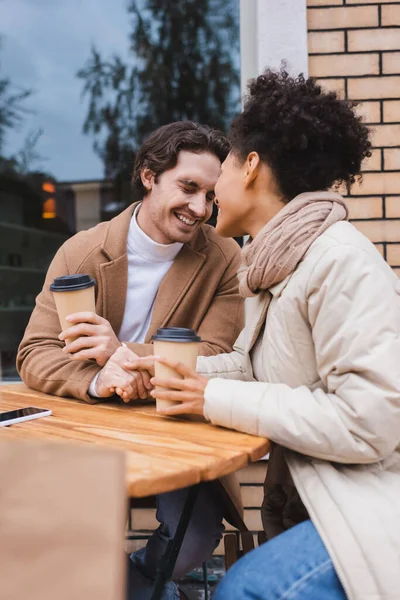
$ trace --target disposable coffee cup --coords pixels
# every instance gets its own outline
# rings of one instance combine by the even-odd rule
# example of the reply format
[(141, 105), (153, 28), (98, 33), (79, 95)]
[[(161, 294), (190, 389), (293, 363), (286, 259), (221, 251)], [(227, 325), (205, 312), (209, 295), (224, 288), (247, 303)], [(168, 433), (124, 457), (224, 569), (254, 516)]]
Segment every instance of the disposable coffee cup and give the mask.
[[(154, 345), (154, 353), (156, 355), (171, 359), (182, 363), (194, 370), (196, 369), (196, 363), (198, 355), (198, 349), (201, 339), (193, 329), (171, 327), (169, 328), (160, 328), (152, 338)], [(159, 362), (155, 362), (155, 376), (163, 379), (174, 378), (184, 378), (173, 369)], [(156, 402), (157, 411), (168, 408), (175, 405), (175, 401), (157, 399)], [(164, 388), (159, 386), (155, 389), (163, 390)]]
[[(67, 316), (78, 312), (95, 312), (95, 290), (96, 280), (85, 274), (73, 274), (71, 275), (55, 278), (53, 283), (50, 285), (50, 289), (53, 294), (60, 322), (61, 332), (73, 325), (65, 319)], [(73, 342), (73, 337), (68, 339)]]

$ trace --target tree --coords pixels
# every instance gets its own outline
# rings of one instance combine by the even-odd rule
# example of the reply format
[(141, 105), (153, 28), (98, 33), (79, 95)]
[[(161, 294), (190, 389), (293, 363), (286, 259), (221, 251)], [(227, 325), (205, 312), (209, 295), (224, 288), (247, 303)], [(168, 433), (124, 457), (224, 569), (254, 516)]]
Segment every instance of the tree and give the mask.
[(8, 131), (19, 126), (31, 112), (25, 107), (25, 102), (32, 94), (31, 90), (17, 88), (9, 78), (0, 76), (0, 210), (5, 197), (22, 199), (23, 224), (39, 228), (43, 228), (42, 215), (42, 208), (43, 200), (41, 186), (42, 181), (46, 178), (51, 178), (51, 176), (41, 171), (33, 170), (32, 166), (42, 160), (36, 149), (37, 142), (42, 134), (42, 130), (28, 132), (22, 147), (14, 155), (6, 155), (4, 151), (6, 136)]
[[(6, 170), (14, 170), (23, 175), (29, 173), (32, 169), (33, 164), (39, 162), (43, 159), (36, 149), (37, 143), (43, 132), (41, 129), (34, 131), (30, 131), (25, 138), (23, 146), (15, 155), (7, 156), (4, 155), (4, 147), (8, 130), (18, 127), (24, 120), (31, 111), (26, 108), (25, 102), (32, 94), (32, 90), (17, 88), (8, 77), (0, 77), (0, 168), (3, 173)], [(1, 35), (0, 37), (0, 51), (1, 49)]]
[(15, 89), (9, 78), (3, 76), (0, 80), (0, 155), (1, 157), (4, 147), (6, 134), (8, 130), (19, 125), (22, 121), (27, 112), (26, 108), (24, 106), (24, 101), (31, 95), (31, 91), (26, 89)]
[(186, 119), (198, 121), (225, 130), (237, 109), (239, 96), (239, 75), (235, 59), (239, 54), (238, 20), (234, 8), (237, 0), (179, 0), (172, 2), (161, 0), (129, 0), (128, 13), (132, 20), (132, 31), (129, 37), (131, 62), (126, 65), (116, 54), (107, 60), (103, 59), (98, 50), (93, 46), (90, 58), (77, 75), (83, 82), (83, 94), (89, 97), (88, 109), (83, 128), (85, 133), (94, 135), (94, 147), (103, 160), (105, 176), (129, 180), (135, 151), (145, 136), (157, 127), (172, 121)]

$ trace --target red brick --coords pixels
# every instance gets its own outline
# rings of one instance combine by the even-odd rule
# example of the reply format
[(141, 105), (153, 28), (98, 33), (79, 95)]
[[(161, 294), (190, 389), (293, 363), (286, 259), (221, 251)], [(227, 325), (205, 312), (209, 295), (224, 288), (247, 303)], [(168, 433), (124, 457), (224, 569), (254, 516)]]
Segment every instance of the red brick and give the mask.
[(378, 28), (365, 30), (361, 29), (348, 32), (348, 49), (350, 52), (380, 50), (398, 50), (400, 47), (400, 29), (394, 28)]
[[(244, 509), (244, 521), (247, 527), (251, 531), (259, 531), (263, 529), (261, 518), (261, 514), (260, 509), (253, 510), (249, 509)], [(231, 524), (225, 523), (226, 531), (233, 531), (235, 528)]]
[(387, 262), (391, 265), (400, 266), (400, 244), (388, 244), (386, 248), (387, 258)]
[(312, 8), (308, 9), (308, 27), (310, 30), (317, 29), (327, 30), (332, 29), (366, 27), (376, 27), (379, 23), (377, 6), (372, 6), (368, 7), (358, 7), (318, 8)]
[(347, 186), (343, 183), (341, 183), (339, 187), (334, 187), (330, 188), (330, 192), (331, 191), (338, 193), (347, 199), (346, 200), (346, 201), (350, 198), (346, 198), (347, 194)]
[(363, 102), (358, 105), (355, 110), (358, 115), (361, 116), (366, 123), (380, 123), (380, 104), (379, 100), (374, 102)]
[(400, 93), (400, 77), (392, 76), (390, 77), (372, 77), (349, 79), (348, 82), (348, 90), (349, 98), (358, 100), (380, 98), (398, 98)]
[(379, 54), (375, 53), (369, 53), (365, 54), (346, 54), (309, 56), (309, 74), (316, 77), (339, 76), (370, 75), (379, 74)]
[(383, 125), (375, 125), (371, 128), (372, 136), (372, 140), (373, 146), (378, 147), (387, 147), (396, 146), (400, 145), (400, 125), (394, 124), (387, 124)]
[(381, 150), (379, 149), (373, 149), (372, 152), (371, 157), (370, 157), (366, 159), (365, 160), (362, 165), (362, 171), (380, 171), (381, 169)]
[(352, 223), (373, 242), (385, 242), (389, 241), (396, 242), (400, 242), (400, 220), (389, 220), (381, 219), (383, 220), (369, 221), (356, 221)]
[(375, 244), (375, 246), (379, 253), (383, 256), (384, 256), (384, 246), (385, 245), (377, 243), (379, 244)]
[(327, 4), (332, 5), (343, 5), (343, 0), (308, 0), (307, 2), (307, 6), (326, 6)]
[(382, 197), (365, 197), (359, 198), (353, 197), (349, 197), (345, 199), (347, 204), (349, 208), (349, 213), (350, 219), (375, 219), (383, 217), (382, 202)]
[(394, 5), (387, 6), (382, 7), (382, 26), (391, 26), (400, 25), (400, 4)]
[(264, 460), (261, 460), (254, 463), (251, 463), (247, 466), (237, 472), (237, 477), (240, 484), (253, 484), (258, 483), (263, 484), (265, 479), (268, 465), (268, 461)]
[(337, 78), (329, 79), (320, 78), (316, 81), (327, 91), (333, 91), (337, 92), (340, 97), (344, 98), (345, 94), (345, 79), (341, 78)]
[(357, 180), (351, 189), (351, 194), (358, 196), (394, 194), (400, 194), (400, 173), (384, 172), (377, 172), (375, 173), (364, 173), (361, 185)]
[(344, 52), (345, 47), (344, 38), (344, 31), (329, 31), (325, 32), (308, 32), (308, 48), (309, 54), (317, 53), (318, 54), (323, 53), (340, 52)]
[(263, 486), (255, 486), (249, 485), (251, 486), (241, 486), (241, 494), (244, 507), (248, 507), (252, 508), (261, 506), (263, 499), (264, 493)]
[(400, 100), (390, 100), (383, 103), (383, 118), (384, 122), (400, 122)]
[(400, 268), (394, 268), (393, 270), (398, 277), (400, 277)]
[[(383, 74), (400, 74), (400, 52), (391, 52), (389, 53), (383, 53)], [(400, 96), (400, 89), (399, 94)]]
[(400, 148), (391, 148), (384, 150), (384, 160), (385, 170), (400, 170)]
[(385, 198), (386, 216), (388, 218), (400, 218), (400, 196), (389, 196)]
[[(395, 0), (347, 0), (346, 3), (348, 5), (367, 4), (375, 4), (380, 3), (378, 4), (390, 3), (394, 1)], [(329, 3), (330, 5), (330, 0)]]

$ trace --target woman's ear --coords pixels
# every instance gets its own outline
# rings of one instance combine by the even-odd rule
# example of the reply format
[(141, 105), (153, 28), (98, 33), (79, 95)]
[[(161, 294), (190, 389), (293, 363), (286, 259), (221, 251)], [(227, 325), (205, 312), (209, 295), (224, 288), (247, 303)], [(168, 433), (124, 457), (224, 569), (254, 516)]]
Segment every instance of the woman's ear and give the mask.
[(140, 174), (142, 183), (148, 193), (149, 192), (151, 191), (154, 183), (155, 177), (155, 176), (152, 170), (148, 168), (144, 168), (141, 172)]
[(261, 162), (259, 154), (256, 152), (251, 152), (247, 157), (245, 163), (245, 169), (244, 184), (246, 188), (254, 182), (258, 175)]

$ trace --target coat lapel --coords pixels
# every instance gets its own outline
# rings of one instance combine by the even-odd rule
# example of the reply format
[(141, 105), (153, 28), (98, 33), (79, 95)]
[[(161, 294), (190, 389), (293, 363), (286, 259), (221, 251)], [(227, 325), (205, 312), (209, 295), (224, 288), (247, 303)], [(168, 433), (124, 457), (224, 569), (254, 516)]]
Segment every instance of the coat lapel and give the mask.
[(265, 323), (267, 311), (271, 300), (271, 295), (269, 291), (263, 291), (246, 303), (246, 321), (248, 325), (248, 334), (246, 337), (247, 341), (246, 348), (246, 352), (249, 353), (255, 344), (262, 329)]
[(127, 256), (125, 252), (125, 255), (106, 263), (100, 265), (101, 286), (99, 288), (102, 294), (101, 300), (103, 309), (102, 311), (104, 318), (108, 320), (116, 334), (118, 335), (122, 324), (125, 308), (127, 289), (127, 281), (128, 267)]
[(166, 326), (177, 306), (186, 293), (188, 289), (206, 260), (206, 256), (185, 244), (178, 255), (162, 281), (157, 294), (151, 321), (149, 329), (146, 335), (146, 342), (150, 342), (152, 336), (156, 331), (160, 327)]
[(102, 241), (101, 249), (105, 257), (108, 261), (100, 265), (100, 270), (101, 284), (98, 289), (101, 294), (100, 303), (103, 316), (109, 321), (117, 335), (121, 327), (125, 309), (128, 279), (127, 240), (131, 218), (137, 204), (136, 202), (110, 221)]

